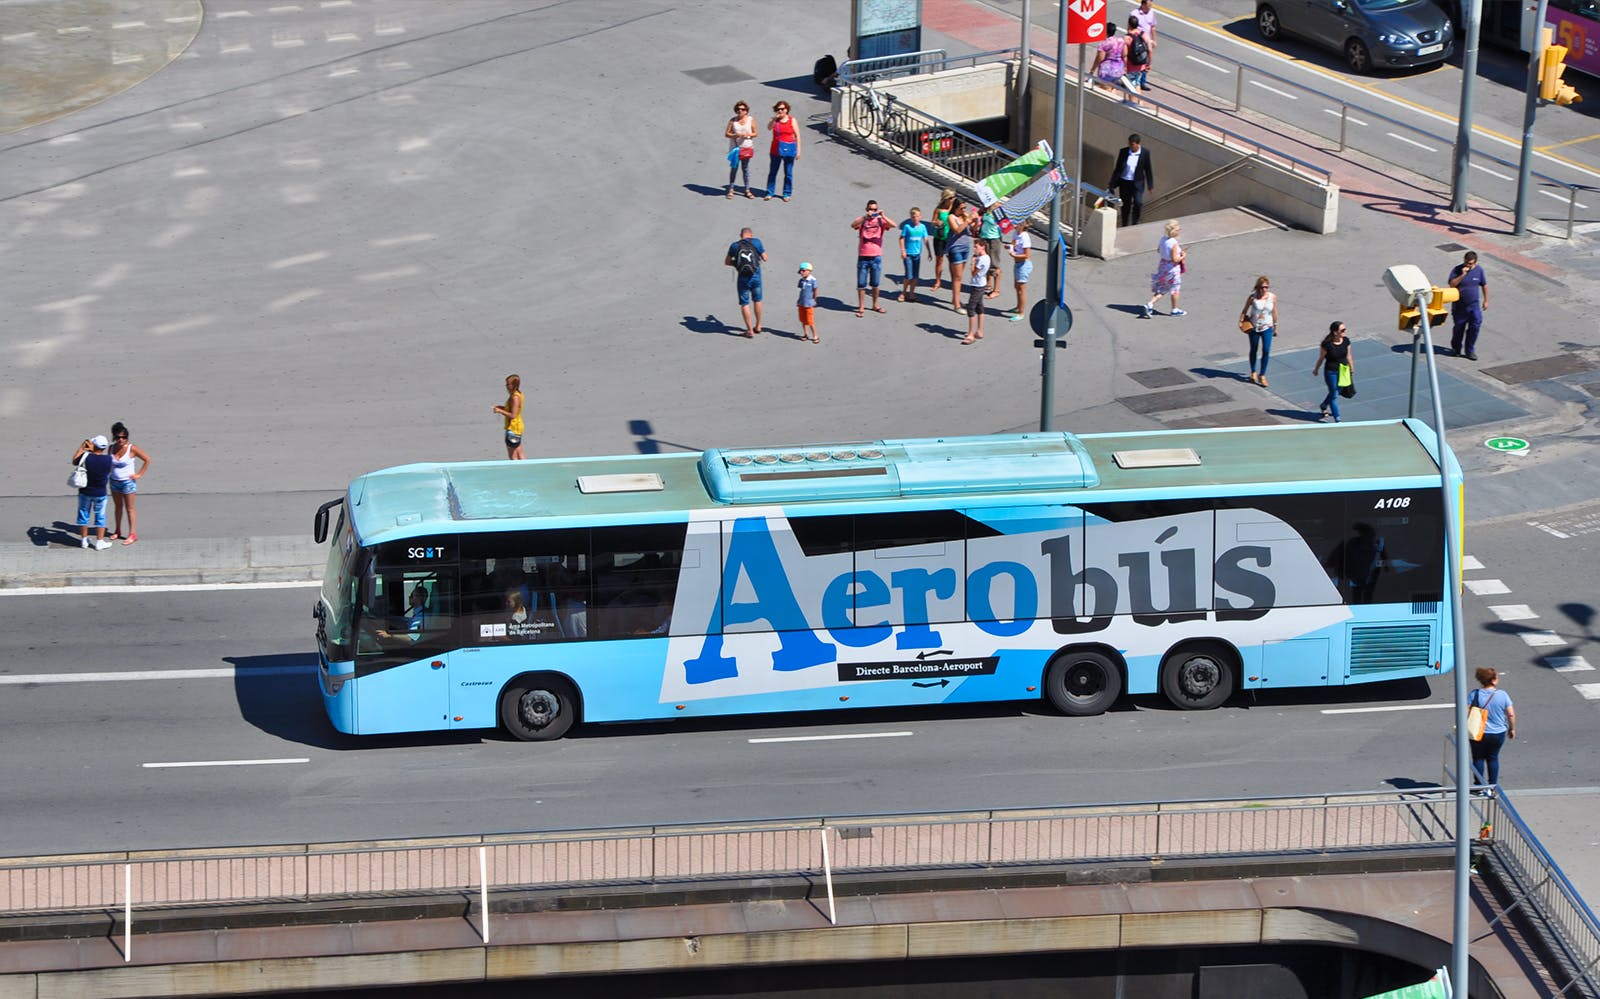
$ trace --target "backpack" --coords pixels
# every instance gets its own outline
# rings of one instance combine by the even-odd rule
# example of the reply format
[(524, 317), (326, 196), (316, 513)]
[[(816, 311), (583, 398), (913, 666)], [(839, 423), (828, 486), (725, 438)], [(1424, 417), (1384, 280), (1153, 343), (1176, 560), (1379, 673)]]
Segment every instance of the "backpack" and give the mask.
[(737, 245), (734, 256), (734, 266), (739, 276), (747, 278), (755, 275), (760, 268), (760, 256), (759, 252), (751, 241), (742, 239)]
[(1149, 63), (1150, 54), (1148, 46), (1141, 32), (1129, 35), (1128, 61), (1134, 65), (1145, 65)]

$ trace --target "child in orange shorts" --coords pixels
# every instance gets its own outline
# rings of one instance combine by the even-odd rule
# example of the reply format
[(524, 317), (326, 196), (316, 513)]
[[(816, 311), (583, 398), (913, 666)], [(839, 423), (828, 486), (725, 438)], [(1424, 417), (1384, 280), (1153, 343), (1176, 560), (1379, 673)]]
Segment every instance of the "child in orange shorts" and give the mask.
[(797, 305), (799, 321), (802, 326), (802, 338), (814, 343), (820, 342), (814, 323), (814, 315), (818, 282), (812, 274), (812, 265), (808, 262), (804, 262), (799, 266), (798, 295)]

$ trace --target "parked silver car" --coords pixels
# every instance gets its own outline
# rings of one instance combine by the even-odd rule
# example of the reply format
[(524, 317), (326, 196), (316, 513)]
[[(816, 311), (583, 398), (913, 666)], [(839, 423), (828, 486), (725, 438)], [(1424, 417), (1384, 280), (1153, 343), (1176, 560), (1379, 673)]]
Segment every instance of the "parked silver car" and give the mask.
[(1433, 0), (1258, 0), (1255, 21), (1261, 37), (1270, 41), (1285, 35), (1294, 36), (1341, 54), (1347, 65), (1355, 72), (1366, 72), (1374, 68), (1404, 68), (1430, 64), (1447, 59), (1453, 52), (1454, 36), (1449, 18)]

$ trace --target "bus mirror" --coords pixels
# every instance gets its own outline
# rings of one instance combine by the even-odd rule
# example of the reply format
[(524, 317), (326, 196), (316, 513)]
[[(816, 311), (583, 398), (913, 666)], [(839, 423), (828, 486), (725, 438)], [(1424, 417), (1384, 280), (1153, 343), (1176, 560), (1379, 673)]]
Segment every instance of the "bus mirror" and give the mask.
[(313, 536), (315, 544), (323, 544), (327, 539), (331, 508), (343, 504), (343, 497), (322, 504), (318, 509), (314, 517)]

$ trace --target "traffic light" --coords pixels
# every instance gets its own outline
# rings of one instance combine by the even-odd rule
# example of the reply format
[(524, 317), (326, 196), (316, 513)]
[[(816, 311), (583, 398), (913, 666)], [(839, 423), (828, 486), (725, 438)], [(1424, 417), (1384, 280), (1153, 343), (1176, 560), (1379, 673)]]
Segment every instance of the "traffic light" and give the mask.
[(1562, 76), (1566, 68), (1565, 60), (1569, 50), (1567, 46), (1548, 44), (1549, 29), (1545, 28), (1546, 43), (1539, 52), (1539, 68), (1540, 96), (1542, 100), (1562, 105), (1568, 105), (1581, 101), (1581, 96), (1573, 87), (1562, 82)]
[[(1435, 286), (1431, 290), (1431, 297), (1427, 308), (1430, 328), (1437, 328), (1443, 323), (1449, 312), (1449, 305), (1459, 299), (1460, 295), (1459, 289), (1447, 287), (1443, 288)], [(1409, 331), (1420, 323), (1420, 307), (1414, 303), (1408, 306), (1402, 306), (1399, 313), (1399, 331)]]

